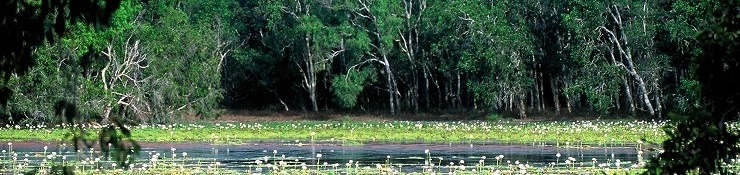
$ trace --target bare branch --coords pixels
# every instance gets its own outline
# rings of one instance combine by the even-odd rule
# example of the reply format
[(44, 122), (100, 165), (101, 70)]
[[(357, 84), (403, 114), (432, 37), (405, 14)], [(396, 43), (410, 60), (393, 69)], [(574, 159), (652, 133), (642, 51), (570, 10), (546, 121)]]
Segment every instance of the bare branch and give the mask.
[[(147, 103), (138, 96), (134, 95), (136, 91), (141, 91), (140, 84), (147, 79), (143, 76), (143, 69), (148, 68), (147, 59), (147, 55), (143, 53), (139, 41), (131, 41), (131, 35), (123, 45), (123, 55), (118, 55), (113, 47), (113, 43), (109, 43), (106, 49), (103, 53), (109, 60), (101, 71), (101, 76), (104, 86), (104, 90), (112, 96), (118, 96), (116, 102), (110, 102), (104, 106), (104, 120), (106, 122), (114, 105), (120, 105), (129, 107), (135, 112), (139, 114), (146, 114), (151, 111)], [(129, 92), (117, 92), (118, 86), (125, 87), (131, 86), (132, 85), (133, 89), (125, 90)], [(142, 107), (146, 107), (147, 110), (142, 110)]]

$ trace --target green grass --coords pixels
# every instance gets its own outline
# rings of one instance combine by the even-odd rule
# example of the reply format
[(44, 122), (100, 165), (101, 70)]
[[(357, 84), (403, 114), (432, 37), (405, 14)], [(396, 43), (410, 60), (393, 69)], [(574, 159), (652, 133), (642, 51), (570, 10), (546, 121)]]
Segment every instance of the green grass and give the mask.
[[(545, 142), (562, 146), (602, 145), (609, 144), (633, 144), (642, 139), (646, 144), (661, 142), (667, 137), (661, 128), (667, 123), (656, 121), (628, 121), (622, 120), (580, 121), (524, 122), (499, 120), (490, 122), (485, 121), (439, 122), (394, 121), (286, 121), (241, 123), (237, 122), (227, 123), (215, 122), (184, 123), (168, 125), (145, 125), (132, 127), (132, 136), (139, 141), (191, 141), (208, 142), (216, 144), (239, 144), (246, 140), (273, 140), (292, 141), (297, 140), (302, 143), (309, 143), (313, 141), (328, 141), (332, 140), (352, 144), (359, 144), (373, 142), (398, 143), (420, 142), (429, 143), (503, 142), (524, 143)], [(66, 130), (58, 127), (18, 127), (0, 128), (0, 140), (12, 141), (27, 140), (62, 140)]]

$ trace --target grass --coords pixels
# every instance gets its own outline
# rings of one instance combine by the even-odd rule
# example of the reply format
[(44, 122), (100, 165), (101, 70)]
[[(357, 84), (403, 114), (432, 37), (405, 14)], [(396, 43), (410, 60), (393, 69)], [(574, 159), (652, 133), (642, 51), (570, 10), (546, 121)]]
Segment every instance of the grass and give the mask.
[[(316, 142), (335, 141), (349, 146), (374, 142), (399, 143), (458, 143), (489, 142), (544, 143), (564, 147), (612, 146), (619, 144), (628, 144), (640, 150), (643, 146), (659, 143), (667, 137), (661, 129), (669, 123), (662, 121), (621, 120), (575, 121), (534, 121), (524, 122), (508, 120), (440, 122), (424, 121), (362, 121), (342, 120), (340, 121), (286, 121), (264, 122), (204, 122), (182, 123), (167, 125), (144, 125), (131, 127), (134, 139), (141, 141), (180, 141), (184, 142), (191, 141), (208, 142), (214, 144), (239, 144), (246, 140), (282, 140), (298, 144)], [(430, 153), (426, 152), (427, 165), (405, 165), (395, 164), (389, 160), (384, 164), (360, 164), (329, 162), (332, 164), (310, 165), (311, 160), (274, 160), (254, 161), (239, 169), (218, 167), (218, 161), (193, 158), (183, 156), (173, 157), (168, 153), (156, 159), (156, 167), (151, 154), (134, 163), (132, 168), (125, 170), (104, 159), (99, 153), (84, 153), (71, 160), (63, 160), (63, 155), (49, 153), (45, 150), (37, 152), (17, 153), (11, 147), (2, 145), (4, 151), (0, 158), (0, 173), (20, 173), (33, 170), (50, 172), (54, 167), (62, 164), (73, 167), (76, 174), (246, 174), (271, 172), (268, 174), (380, 174), (400, 171), (401, 167), (416, 166), (419, 172), (398, 172), (398, 174), (451, 174), (520, 174), (525, 171), (532, 174), (637, 174), (644, 171), (640, 162), (623, 162), (618, 168), (612, 160), (573, 162), (565, 157), (558, 157), (557, 161), (543, 167), (530, 167), (527, 162), (517, 163), (502, 156), (464, 164), (446, 164), (456, 160), (439, 160)], [(36, 140), (55, 141), (62, 140), (68, 126), (28, 126), (0, 126), (0, 140), (12, 141)], [(86, 126), (91, 132), (101, 126)], [(43, 155), (33, 160), (25, 160), (37, 155)], [(737, 123), (729, 126), (737, 130)], [(737, 165), (728, 165), (737, 170)], [(325, 159), (321, 158), (323, 164)]]
[[(661, 128), (667, 124), (663, 121), (617, 120), (585, 121), (549, 121), (523, 122), (503, 120), (489, 122), (485, 121), (440, 122), (394, 121), (283, 121), (246, 123), (242, 122), (211, 122), (183, 123), (167, 125), (142, 125), (133, 127), (132, 137), (139, 141), (195, 141), (208, 142), (216, 144), (238, 144), (245, 140), (298, 140), (304, 143), (332, 140), (340, 141), (350, 144), (358, 144), (374, 142), (397, 143), (447, 143), (492, 142), (521, 143), (545, 142), (561, 146), (569, 146), (574, 147), (592, 145), (619, 144), (634, 143), (640, 140), (648, 144), (658, 144), (667, 137)], [(66, 132), (63, 128), (69, 126), (25, 126), (19, 127), (0, 127), (0, 140), (10, 141), (23, 140), (61, 140)]]
[[(58, 166), (68, 166), (77, 174), (127, 174), (131, 175), (144, 174), (275, 174), (319, 175), (352, 174), (454, 174), (462, 175), (485, 174), (638, 174), (644, 172), (643, 166), (645, 162), (624, 162), (604, 160), (598, 160), (579, 162), (569, 157), (565, 162), (558, 163), (552, 162), (547, 166), (533, 167), (527, 162), (522, 162), (511, 160), (503, 156), (487, 159), (481, 156), (479, 162), (464, 162), (456, 160), (438, 160), (432, 153), (426, 151), (425, 164), (394, 164), (390, 158), (384, 163), (362, 164), (357, 161), (322, 163), (312, 164), (313, 159), (309, 158), (295, 159), (275, 156), (257, 158), (237, 168), (229, 168), (214, 159), (201, 159), (189, 157), (173, 148), (171, 152), (151, 152), (138, 159), (125, 168), (113, 161), (108, 160), (97, 151), (82, 151), (78, 153), (63, 152), (59, 153), (38, 150), (38, 152), (19, 152), (11, 151), (0, 156), (0, 174), (17, 174), (29, 172), (35, 172), (41, 174), (48, 174), (59, 173)], [(738, 170), (738, 163), (726, 165), (734, 171)], [(402, 171), (402, 167), (416, 167), (411, 171)], [(10, 150), (10, 145), (4, 148)], [(169, 153), (183, 156), (173, 156)], [(41, 154), (41, 156), (32, 156), (35, 154)]]

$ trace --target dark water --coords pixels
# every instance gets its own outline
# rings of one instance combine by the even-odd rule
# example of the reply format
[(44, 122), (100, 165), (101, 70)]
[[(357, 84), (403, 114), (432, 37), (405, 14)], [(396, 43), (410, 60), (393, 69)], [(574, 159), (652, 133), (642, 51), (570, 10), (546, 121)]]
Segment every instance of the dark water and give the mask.
[[(377, 164), (389, 163), (396, 166), (403, 166), (402, 171), (417, 171), (424, 165), (427, 157), (426, 150), (428, 150), (433, 164), (449, 165), (451, 161), (457, 166), (462, 159), (467, 166), (475, 166), (485, 156), (485, 164), (490, 165), (495, 165), (497, 156), (504, 155), (499, 164), (506, 165), (509, 160), (511, 165), (517, 161), (535, 167), (543, 167), (555, 162), (564, 163), (569, 157), (576, 158), (576, 162), (591, 165), (593, 157), (600, 163), (618, 159), (626, 165), (635, 163), (639, 160), (635, 146), (595, 146), (583, 148), (570, 148), (558, 147), (548, 144), (504, 144), (500, 143), (452, 144), (397, 144), (375, 143), (359, 145), (343, 145), (337, 142), (329, 142), (310, 144), (296, 144), (292, 142), (270, 141), (261, 141), (257, 142), (248, 142), (238, 145), (213, 145), (206, 143), (195, 142), (183, 143), (154, 142), (140, 143), (142, 149), (139, 155), (139, 161), (149, 161), (151, 155), (159, 153), (161, 158), (171, 158), (174, 147), (176, 156), (179, 160), (186, 160), (192, 164), (207, 162), (218, 162), (223, 167), (241, 170), (255, 166), (256, 159), (265, 162), (282, 161), (311, 165), (315, 165), (318, 160), (322, 164), (339, 164), (340, 168), (350, 161), (359, 162), (361, 168), (367, 166), (373, 167)], [(61, 146), (57, 143), (41, 142), (13, 142), (13, 150), (21, 154), (36, 154), (43, 151), (43, 146), (48, 146), (50, 152), (55, 151), (62, 155), (72, 156), (67, 160), (73, 160), (76, 151), (70, 146)], [(647, 152), (642, 155), (647, 158), (655, 154)], [(183, 152), (187, 153), (186, 159), (181, 156)], [(4, 149), (7, 149), (6, 142), (2, 142)], [(84, 149), (82, 153), (89, 153), (89, 149)], [(557, 152), (561, 154), (560, 158), (556, 157)], [(319, 160), (318, 154), (322, 155)]]

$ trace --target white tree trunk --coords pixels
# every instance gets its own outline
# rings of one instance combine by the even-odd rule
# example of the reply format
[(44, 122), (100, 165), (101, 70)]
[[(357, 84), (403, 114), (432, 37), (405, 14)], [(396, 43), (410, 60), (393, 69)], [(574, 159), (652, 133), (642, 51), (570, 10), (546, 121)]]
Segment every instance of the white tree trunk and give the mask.
[(647, 91), (646, 84), (641, 75), (637, 72), (633, 61), (631, 52), (628, 46), (628, 37), (624, 34), (621, 16), (618, 9), (615, 4), (614, 9), (609, 8), (611, 17), (618, 24), (619, 28), (619, 36), (613, 31), (603, 26), (597, 28), (604, 31), (607, 33), (610, 40), (615, 46), (618, 51), (623, 59), (623, 61), (619, 61), (612, 56), (612, 60), (613, 64), (623, 68), (637, 83), (637, 87), (640, 92), (640, 97), (647, 111), (651, 116), (655, 116), (655, 111), (649, 97), (649, 92)]

